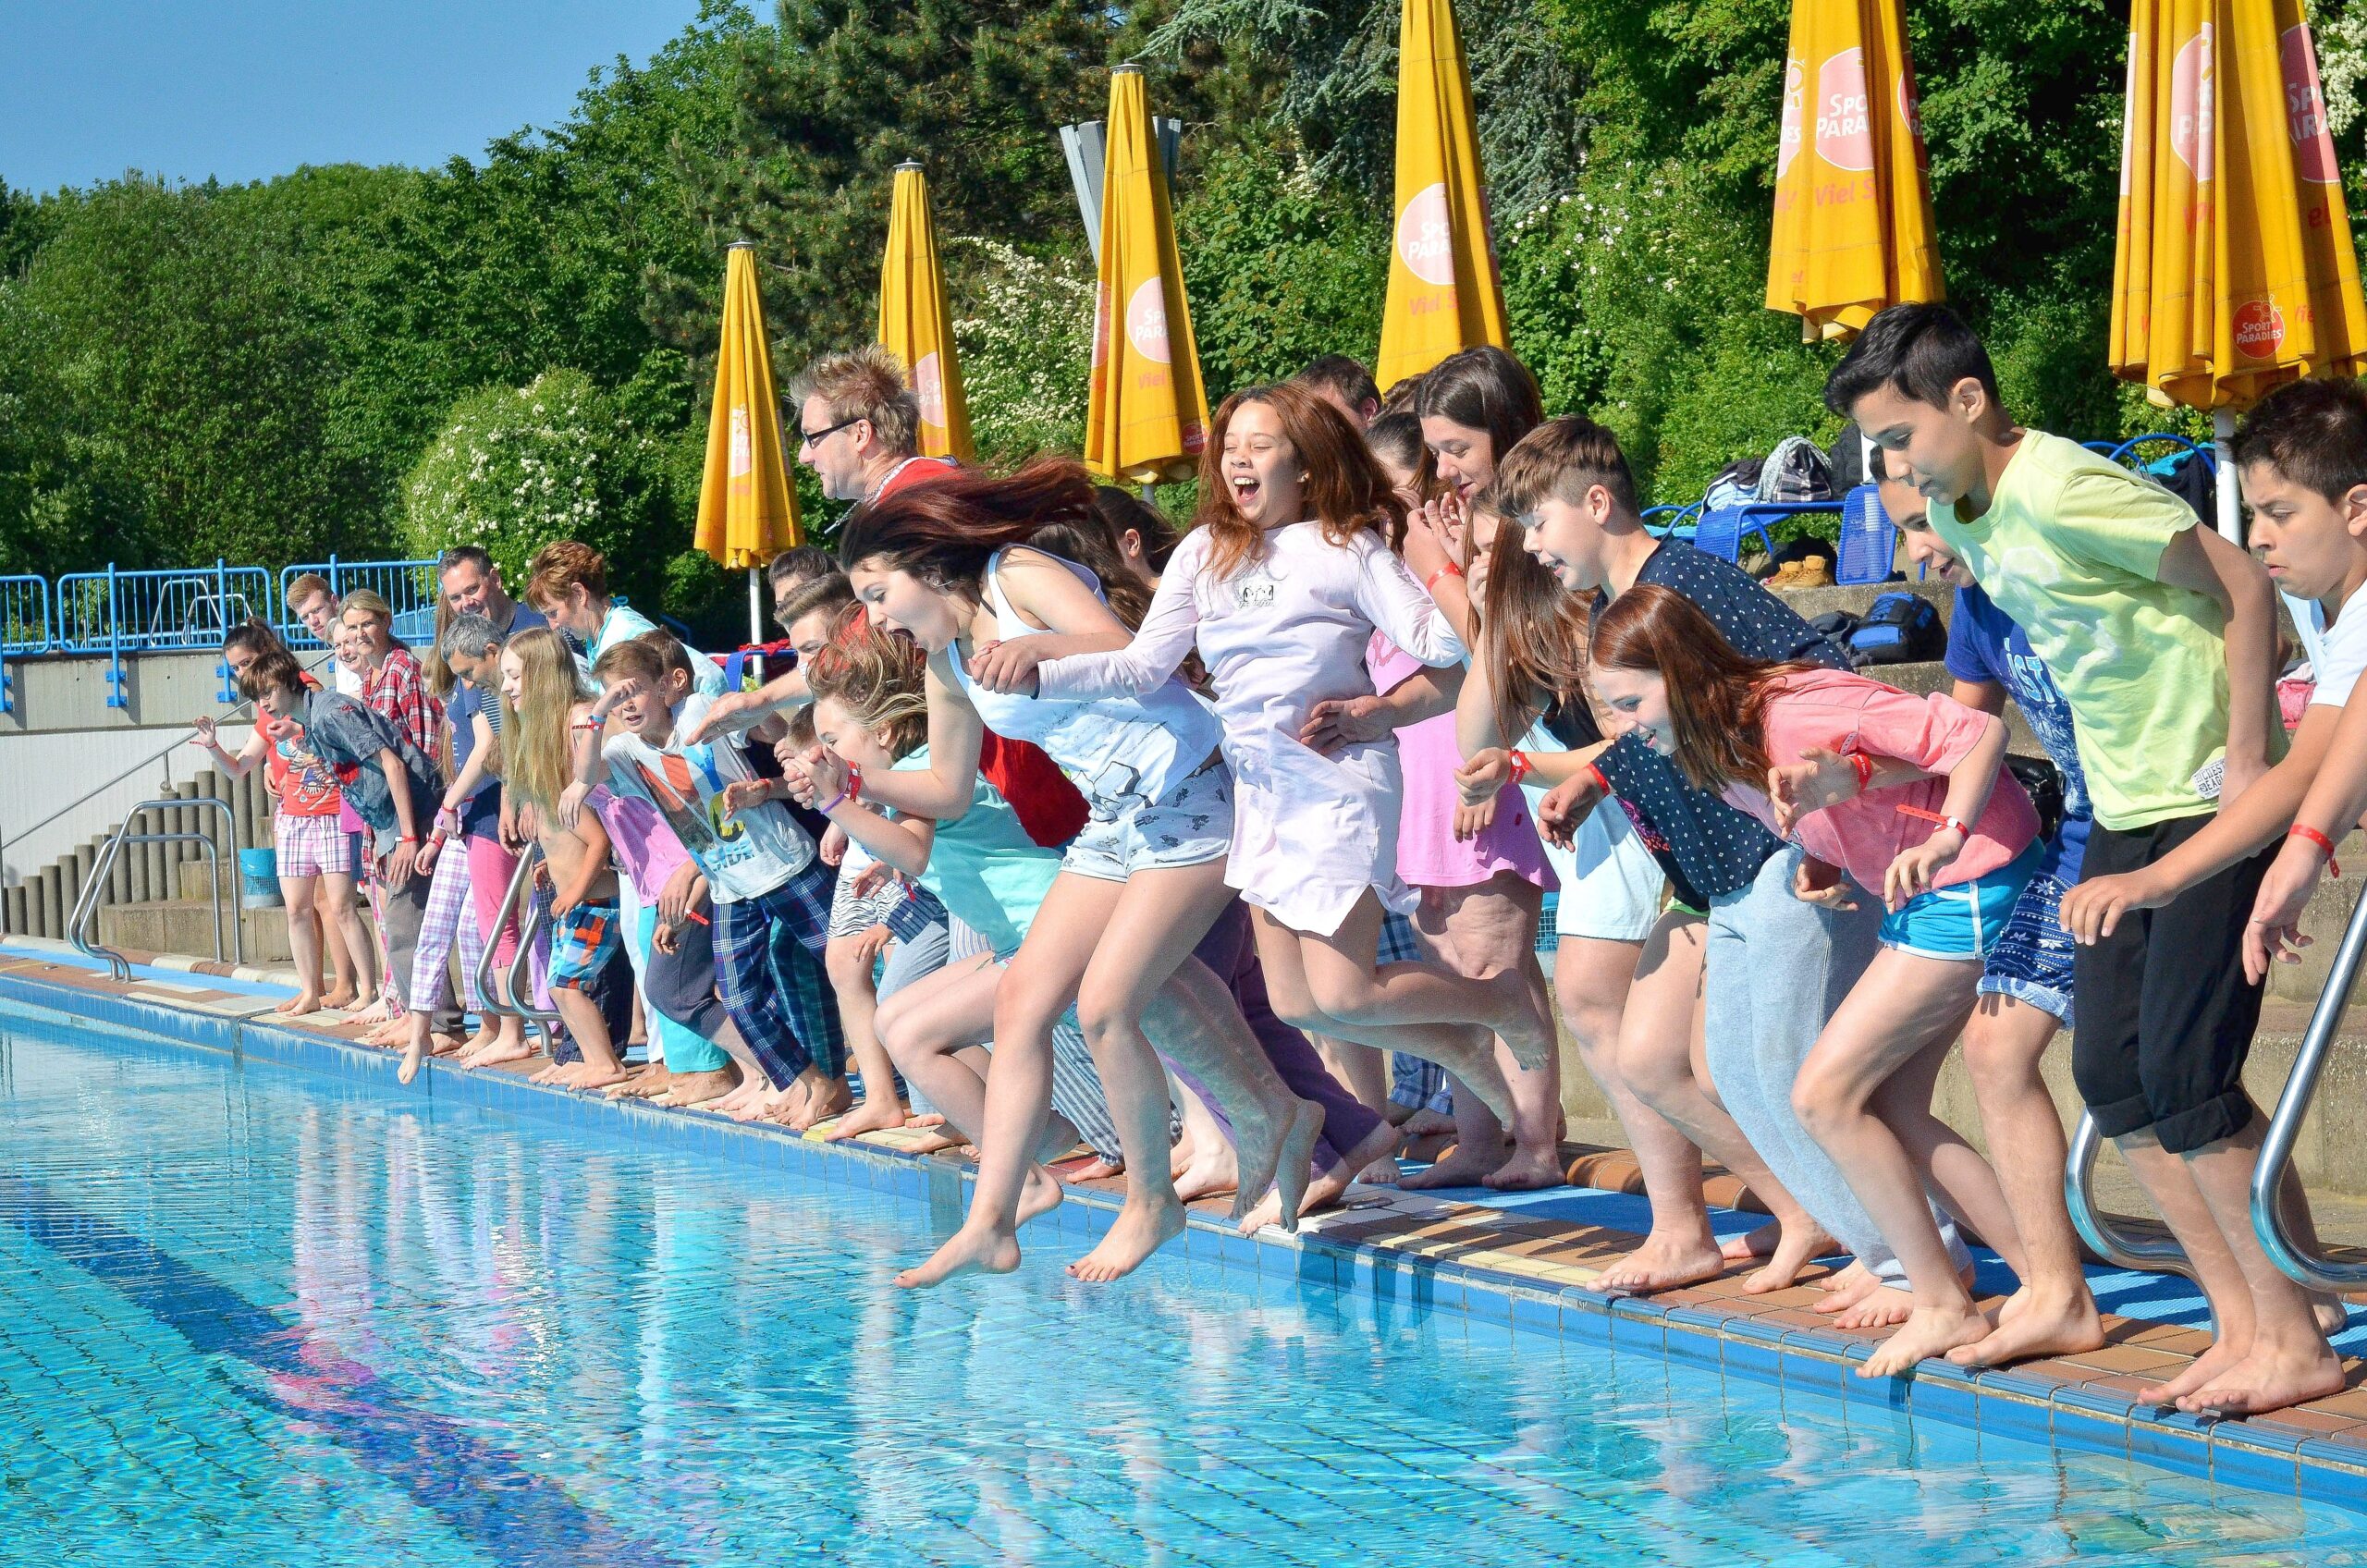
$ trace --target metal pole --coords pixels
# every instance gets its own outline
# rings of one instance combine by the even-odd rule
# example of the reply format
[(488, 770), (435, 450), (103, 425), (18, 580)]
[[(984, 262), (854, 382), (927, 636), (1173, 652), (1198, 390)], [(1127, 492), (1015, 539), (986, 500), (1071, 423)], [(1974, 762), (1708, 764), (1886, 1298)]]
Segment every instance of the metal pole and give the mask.
[(2216, 486), (2217, 527), (2222, 535), (2240, 548), (2244, 544), (2239, 481), (2232, 455), (2232, 438), (2237, 422), (2234, 410), (2222, 406), (2213, 410), (2214, 442), (2217, 463)]
[(2311, 1289), (2341, 1292), (2367, 1289), (2367, 1265), (2339, 1263), (2317, 1254), (2287, 1231), (2280, 1195), (2302, 1123), (2310, 1108), (2367, 947), (2367, 899), (2362, 899), (2352, 912), (2284, 1089), (2271, 1116), (2251, 1182), (2250, 1204), (2253, 1231), (2270, 1260), (2290, 1278)]

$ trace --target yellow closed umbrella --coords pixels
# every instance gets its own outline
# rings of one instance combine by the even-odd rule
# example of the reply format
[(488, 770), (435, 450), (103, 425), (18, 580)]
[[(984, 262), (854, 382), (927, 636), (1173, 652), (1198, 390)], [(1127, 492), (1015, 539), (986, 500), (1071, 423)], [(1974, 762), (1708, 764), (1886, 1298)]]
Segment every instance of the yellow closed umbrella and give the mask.
[(920, 410), (917, 450), (925, 456), (971, 461), (975, 456), (943, 275), (938, 261), (926, 176), (919, 163), (906, 162), (895, 170), (891, 213), (880, 286), (878, 341), (907, 365)]
[(2367, 349), (2367, 316), (2311, 37), (2300, 0), (2132, 0), (2110, 361), (2116, 375), (2142, 384), (2156, 403), (2212, 410), (2221, 447), (2220, 531), (2239, 537), (2238, 498), (2225, 447), (2237, 413), (2276, 383), (2310, 374), (2357, 374)]
[(780, 418), (752, 247), (737, 241), (729, 250), (721, 335), (695, 538), (696, 546), (728, 568), (743, 567), (748, 570), (752, 643), (763, 641), (759, 570), (773, 556), (801, 542), (802, 531), (784, 459)]
[(1780, 136), (1766, 306), (1801, 316), (1806, 341), (1851, 337), (1888, 305), (1944, 299), (1918, 100), (1900, 0), (1794, 0)]
[(1463, 349), (1485, 345), (1509, 346), (1505, 312), (1490, 232), (1467, 66), (1449, 0), (1404, 0), (1401, 31), (1392, 262), (1375, 375), (1384, 391)]
[(1105, 131), (1106, 144), (1100, 217), (1099, 271), (1085, 455), (1087, 467), (1107, 477), (1142, 484), (1189, 478), (1206, 444), (1208, 414), (1174, 235), (1166, 174), (1138, 68), (1122, 65), (1114, 71)]

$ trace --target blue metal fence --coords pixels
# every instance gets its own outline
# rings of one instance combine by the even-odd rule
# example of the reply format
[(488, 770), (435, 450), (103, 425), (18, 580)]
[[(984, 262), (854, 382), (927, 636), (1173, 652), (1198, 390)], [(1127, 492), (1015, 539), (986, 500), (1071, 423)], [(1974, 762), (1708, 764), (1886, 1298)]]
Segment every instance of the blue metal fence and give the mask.
[(269, 618), (273, 606), (272, 582), (264, 568), (232, 566), (219, 559), (212, 568), (125, 570), (110, 567), (102, 571), (67, 574), (56, 579), (52, 597), (55, 618), (52, 647), (58, 652), (108, 655), (109, 707), (129, 705), (123, 658), (128, 654), (217, 648), (229, 628), (251, 617)]
[(434, 608), (438, 592), (435, 558), (386, 561), (343, 561), (332, 554), (325, 562), (288, 566), (278, 575), (278, 631), (290, 646), (300, 650), (322, 647), (288, 603), (288, 590), (298, 577), (310, 573), (325, 579), (337, 597), (363, 588), (379, 594), (393, 609), (395, 634), (410, 643), (423, 643), (432, 635)]

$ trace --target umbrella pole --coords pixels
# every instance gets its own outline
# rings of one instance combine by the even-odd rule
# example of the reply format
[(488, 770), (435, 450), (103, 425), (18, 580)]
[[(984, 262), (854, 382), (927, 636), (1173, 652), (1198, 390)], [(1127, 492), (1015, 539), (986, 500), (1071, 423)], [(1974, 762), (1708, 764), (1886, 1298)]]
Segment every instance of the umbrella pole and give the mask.
[(2231, 443), (2237, 419), (2233, 410), (2224, 406), (2213, 410), (2214, 439), (2217, 469), (2215, 491), (2217, 508), (2216, 526), (2223, 536), (2240, 548), (2244, 545), (2238, 478), (2232, 458)]
[(748, 569), (748, 585), (750, 625), (749, 640), (752, 645), (764, 642), (760, 603), (759, 569), (752, 564)]

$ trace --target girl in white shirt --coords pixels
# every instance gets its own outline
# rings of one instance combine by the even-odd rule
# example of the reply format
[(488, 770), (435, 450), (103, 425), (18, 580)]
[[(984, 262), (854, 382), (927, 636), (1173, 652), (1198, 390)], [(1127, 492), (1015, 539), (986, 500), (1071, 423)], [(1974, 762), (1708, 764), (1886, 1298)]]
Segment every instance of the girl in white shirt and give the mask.
[[(1288, 384), (1234, 394), (1220, 409), (1202, 467), (1200, 523), (1175, 549), (1145, 623), (1127, 646), (1102, 654), (1031, 639), (993, 649), (973, 666), (980, 686), (1074, 702), (1158, 690), (1196, 645), (1212, 680), (1235, 788), (1235, 832), (1225, 878), (1254, 909), (1261, 956), (1276, 1010), (1301, 1028), (1441, 1061), (1507, 1121), (1513, 1108), (1488, 1035), (1500, 1035), (1524, 1066), (1548, 1059), (1553, 1032), (1531, 981), (1515, 967), (1479, 980), (1429, 963), (1375, 964), (1383, 910), (1411, 911), (1415, 899), (1396, 873), (1401, 781), (1393, 732), (1348, 724), (1336, 713), (1340, 701), (1374, 695), (1365, 652), (1375, 630), (1427, 666), (1454, 666), (1465, 651), (1429, 593), (1384, 542), (1404, 507), (1354, 427), (1320, 396)], [(1337, 740), (1331, 755), (1313, 749), (1310, 739)]]
[(1257, 1047), (1222, 982), (1191, 953), (1232, 896), (1222, 872), (1233, 815), (1215, 718), (1181, 681), (1154, 680), (1125, 695), (1053, 701), (987, 690), (974, 677), (978, 659), (996, 645), (1045, 645), (1049, 652), (1124, 647), (1129, 635), (1082, 569), (1024, 545), (1046, 521), (1091, 520), (1092, 483), (1074, 462), (1041, 461), (1006, 479), (969, 469), (884, 496), (849, 516), (840, 545), (857, 595), (879, 627), (908, 634), (927, 652), (928, 768), (859, 777), (859, 796), (915, 816), (951, 822), (971, 808), (984, 730), (1040, 745), (1083, 791), (1091, 813), (997, 988), (977, 1190), (962, 1230), (899, 1284), (926, 1287), (964, 1270), (1009, 1271), (1018, 1264), (1017, 1224), (1059, 1202), (1058, 1188), (1031, 1174), (1049, 1108), (1052, 1028), (1073, 1001), (1101, 1074), (1127, 1161), (1128, 1196), (1108, 1236), (1069, 1272), (1097, 1282), (1122, 1276), (1184, 1227), (1170, 1173), (1167, 1080), (1142, 1023), (1157, 998), (1160, 1049), (1211, 1088), (1235, 1122), (1244, 1207), (1270, 1182), (1281, 1188), (1285, 1226), (1294, 1225), (1323, 1111), (1288, 1092)]

